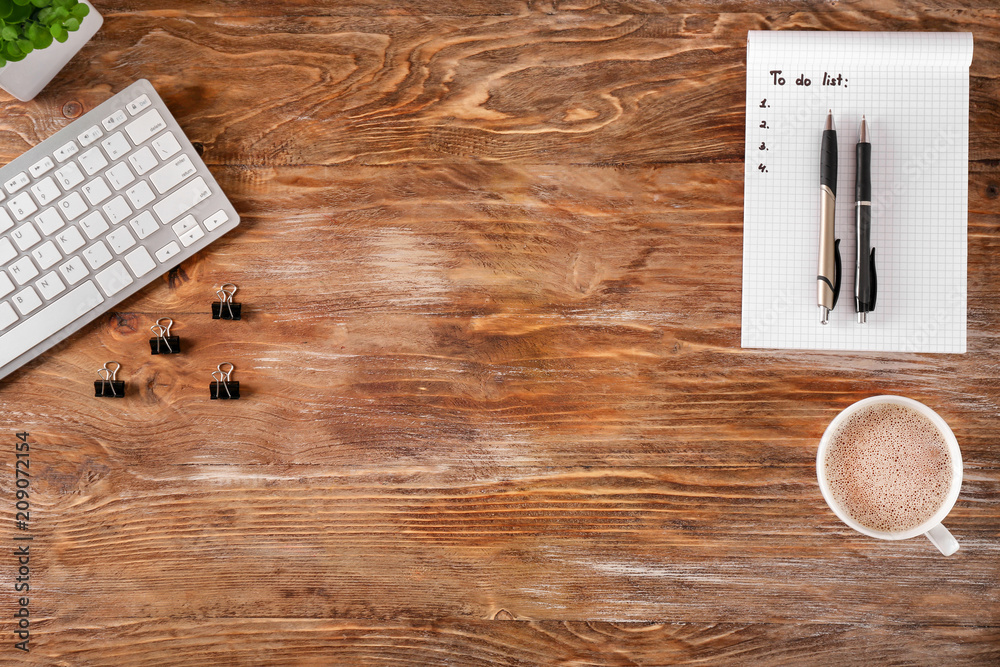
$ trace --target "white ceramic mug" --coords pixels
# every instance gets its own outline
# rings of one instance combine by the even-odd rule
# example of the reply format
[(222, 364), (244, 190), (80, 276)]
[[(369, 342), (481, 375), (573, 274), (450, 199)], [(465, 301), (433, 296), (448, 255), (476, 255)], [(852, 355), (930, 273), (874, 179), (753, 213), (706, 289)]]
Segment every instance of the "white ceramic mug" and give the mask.
[[(828, 505), (843, 522), (856, 531), (872, 537), (888, 540), (901, 540), (924, 534), (946, 557), (958, 550), (959, 544), (947, 529), (941, 523), (954, 506), (960, 491), (963, 475), (963, 465), (959, 445), (949, 426), (938, 414), (920, 402), (900, 396), (884, 395), (866, 398), (851, 405), (838, 414), (827, 428), (820, 442), (817, 457), (817, 476), (822, 494)], [(896, 532), (875, 530), (861, 525), (839, 506), (834, 497), (825, 474), (823, 463), (831, 441), (839, 426), (861, 409), (880, 404), (896, 404), (912, 409), (930, 420), (943, 436), (949, 451), (952, 465), (952, 481), (948, 493), (939, 508), (927, 521), (909, 530)]]

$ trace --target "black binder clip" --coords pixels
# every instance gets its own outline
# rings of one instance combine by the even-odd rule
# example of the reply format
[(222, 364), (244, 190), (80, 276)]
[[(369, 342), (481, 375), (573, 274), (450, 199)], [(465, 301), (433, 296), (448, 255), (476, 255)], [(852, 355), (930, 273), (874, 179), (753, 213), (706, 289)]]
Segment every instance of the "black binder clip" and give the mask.
[(149, 339), (150, 350), (152, 355), (169, 354), (177, 354), (181, 352), (180, 337), (169, 333), (173, 323), (172, 318), (160, 318), (150, 329), (156, 336)]
[(231, 283), (227, 283), (222, 285), (216, 293), (220, 301), (212, 304), (212, 319), (237, 320), (241, 320), (241, 303), (233, 303), (233, 297), (238, 289), (236, 285)]
[[(116, 379), (117, 372), (120, 368), (120, 363), (113, 361), (109, 361), (97, 372), (101, 379), (94, 382), (95, 397), (104, 397), (123, 398), (125, 393), (125, 383)], [(114, 368), (110, 368), (113, 364)]]
[[(218, 370), (212, 373), (212, 376), (215, 381), (210, 385), (210, 398), (214, 400), (218, 399), (222, 400), (239, 399), (240, 397), (239, 381), (231, 381), (231, 375), (234, 369), (233, 363), (225, 362), (218, 365)], [(223, 369), (228, 365), (228, 370)]]

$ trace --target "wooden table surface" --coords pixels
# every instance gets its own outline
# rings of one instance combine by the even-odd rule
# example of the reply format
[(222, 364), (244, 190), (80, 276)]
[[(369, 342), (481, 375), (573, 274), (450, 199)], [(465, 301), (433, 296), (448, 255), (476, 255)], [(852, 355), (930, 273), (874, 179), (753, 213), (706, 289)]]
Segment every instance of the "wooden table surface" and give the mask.
[[(107, 22), (87, 48), (31, 104), (0, 97), (0, 162), (7, 162), (140, 77), (154, 83), (243, 217), (241, 227), (0, 384), (2, 558), (0, 564), (2, 664), (344, 664), (348, 665), (997, 664), (1000, 659), (1000, 261), (1000, 16), (994, 0), (977, 0), (961, 10), (936, 0), (792, 2), (625, 0), (424, 0), (262, 1), (94, 0)], [(971, 31), (968, 354), (960, 355), (801, 352), (740, 349), (746, 35), (749, 29)], [(814, 460), (818, 439), (834, 414), (858, 399), (883, 392), (907, 395), (931, 405), (954, 427), (966, 464), (961, 496), (947, 523), (963, 547), (953, 558), (941, 557), (925, 539), (885, 543), (853, 533), (828, 510), (817, 488)], [(15, 650), (14, 443), (17, 430), (31, 433), (30, 654)], [(95, 368), (118, 359), (131, 393), (122, 402), (92, 398)], [(148, 355), (149, 325), (169, 315), (188, 349), (180, 357)], [(233, 362), (244, 396), (239, 402), (208, 401), (209, 373), (222, 361)], [(207, 311), (221, 282), (236, 282), (246, 315), (240, 322), (211, 321)]]

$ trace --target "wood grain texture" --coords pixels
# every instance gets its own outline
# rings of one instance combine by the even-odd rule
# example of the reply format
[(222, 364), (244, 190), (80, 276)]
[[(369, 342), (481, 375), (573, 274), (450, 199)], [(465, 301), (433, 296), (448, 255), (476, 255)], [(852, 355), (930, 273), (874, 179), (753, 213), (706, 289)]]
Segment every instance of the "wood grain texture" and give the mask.
[[(33, 441), (33, 651), (24, 657), (0, 641), (0, 659), (39, 664), (653, 665), (672, 664), (997, 664), (1000, 644), (1000, 454), (995, 441), (1000, 405), (1000, 267), (1000, 15), (992, 2), (719, 2), (466, 0), (209, 2), (107, 0), (105, 28), (33, 103), (0, 98), (0, 160), (10, 160), (141, 76), (155, 84), (244, 218), (239, 229), (0, 384), (0, 433), (29, 430)], [(843, 354), (740, 349), (745, 48), (748, 29), (971, 30), (976, 38), (970, 91), (969, 354)], [(948, 521), (963, 550), (944, 560), (925, 541), (881, 542), (854, 534), (825, 507), (815, 482), (814, 451), (827, 422), (851, 402), (881, 392), (921, 399), (948, 419), (962, 447), (966, 470), (961, 496)], [(130, 396), (114, 404), (87, 396), (96, 368), (112, 357), (121, 361)], [(241, 322), (213, 322), (207, 314), (218, 283), (238, 282), (246, 316)], [(169, 314), (186, 347), (179, 357), (148, 357), (149, 325)], [(221, 360), (234, 363), (245, 399), (227, 404), (207, 400), (211, 372)], [(11, 638), (13, 565), (0, 558), (0, 637)], [(0, 476), (0, 518), (13, 525), (12, 472)]]
[[(928, 664), (940, 659), (954, 665), (977, 665), (1000, 659), (998, 631), (948, 626), (923, 626), (919, 628), (811, 623), (808, 632), (783, 624), (749, 626), (729, 623), (688, 623), (526, 622), (513, 620), (504, 609), (495, 621), (375, 621), (248, 618), (184, 620), (159, 618), (121, 619), (107, 625), (96, 637), (92, 627), (44, 622), (44, 633), (67, 639), (56, 647), (45, 646), (22, 663), (33, 665), (105, 663), (139, 666), (161, 661), (168, 644), (176, 663), (195, 666), (235, 662), (246, 664), (293, 665), (308, 663), (483, 666), (522, 667), (546, 664), (622, 667), (664, 664), (744, 665), (749, 664), (802, 665), (804, 655), (816, 663), (863, 666)], [(164, 639), (169, 632), (183, 634), (184, 641), (170, 642)], [(217, 640), (221, 635), (239, 640), (222, 647)]]

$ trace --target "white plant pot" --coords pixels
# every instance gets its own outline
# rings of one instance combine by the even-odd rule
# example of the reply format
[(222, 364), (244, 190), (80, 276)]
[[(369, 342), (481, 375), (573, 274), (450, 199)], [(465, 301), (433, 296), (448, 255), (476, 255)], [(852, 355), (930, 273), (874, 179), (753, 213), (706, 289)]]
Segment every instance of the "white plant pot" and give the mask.
[(22, 61), (8, 63), (0, 69), (0, 87), (22, 101), (30, 101), (45, 87), (97, 32), (103, 23), (103, 18), (88, 0), (80, 1), (90, 7), (90, 12), (81, 22), (80, 29), (70, 33), (66, 42), (60, 43), (55, 40), (49, 48), (32, 51)]

